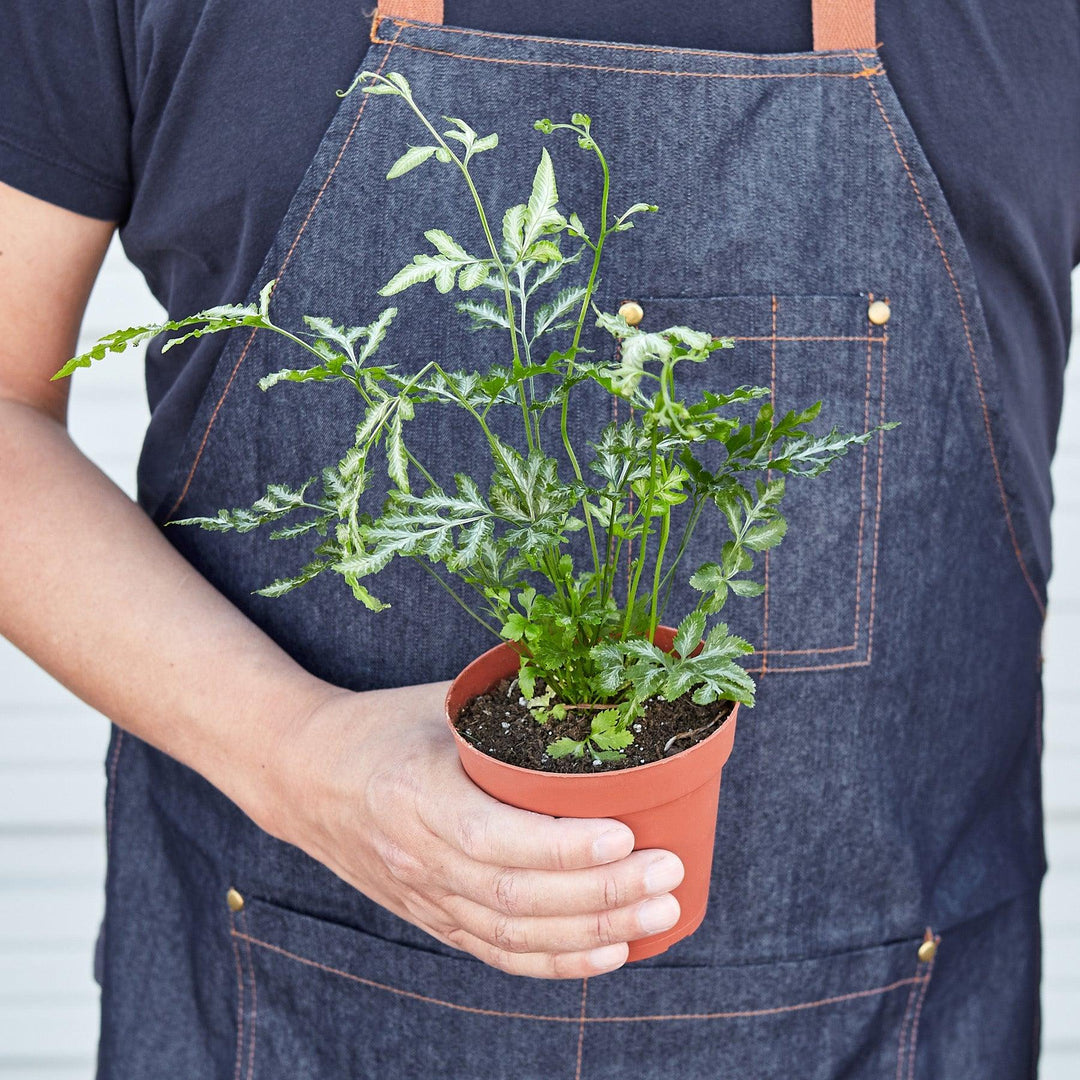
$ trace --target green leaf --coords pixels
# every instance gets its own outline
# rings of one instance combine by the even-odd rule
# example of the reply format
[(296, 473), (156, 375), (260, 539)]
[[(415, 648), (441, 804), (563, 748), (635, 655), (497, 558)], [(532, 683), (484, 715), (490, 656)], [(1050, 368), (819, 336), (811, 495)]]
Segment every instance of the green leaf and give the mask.
[(461, 290), (466, 291), (473, 289), (483, 283), (487, 277), (490, 270), (490, 263), (480, 260), (465, 266), (460, 272), (458, 280), (458, 285)]
[(700, 642), (705, 628), (706, 618), (705, 614), (699, 610), (695, 610), (685, 617), (680, 624), (673, 642), (673, 649), (682, 657), (687, 657), (697, 646)]
[[(478, 330), (488, 328), (507, 330), (511, 327), (504, 309), (487, 300), (476, 300), (470, 299), (458, 301), (455, 306), (458, 311), (470, 315), (472, 319), (472, 330)], [(463, 278), (469, 268), (462, 274)]]
[(359, 447), (366, 447), (378, 433), (394, 406), (396, 399), (388, 398), (368, 407), (364, 417), (356, 429), (355, 444)]
[(630, 731), (625, 729), (617, 729), (593, 734), (589, 740), (602, 750), (609, 751), (620, 751), (633, 744), (634, 736)]
[(387, 431), (387, 441), (386, 445), (388, 473), (392, 481), (404, 492), (409, 492), (408, 461), (402, 435), (402, 417), (399, 409), (395, 413)]
[(442, 293), (448, 293), (452, 291), (454, 287), (457, 270), (457, 265), (450, 263), (444, 263), (439, 269), (435, 275), (434, 279), (437, 290)]
[(265, 375), (259, 380), (258, 385), (261, 390), (266, 391), (282, 381), (298, 382), (313, 381), (322, 381), (328, 379), (342, 378), (341, 372), (335, 372), (323, 365), (318, 365), (313, 367), (304, 369), (284, 369)]
[(550, 156), (545, 146), (542, 150), (540, 161), (534, 174), (533, 183), (529, 199), (524, 213), (521, 250), (528, 250), (543, 233), (565, 225), (565, 220), (556, 209), (558, 194), (554, 172)]
[(553, 330), (572, 328), (576, 323), (576, 316), (587, 292), (586, 286), (575, 286), (562, 289), (550, 302), (541, 305), (535, 312), (533, 342), (542, 335)]
[(734, 535), (738, 535), (742, 528), (743, 516), (743, 508), (740, 496), (744, 490), (737, 482), (733, 483), (713, 492), (713, 501), (723, 514), (730, 530)]
[(608, 735), (619, 730), (625, 726), (623, 722), (624, 718), (622, 711), (617, 707), (595, 712), (591, 720), (590, 729), (592, 736)]
[(394, 179), (403, 175), (423, 163), (435, 153), (437, 147), (431, 146), (412, 146), (400, 157), (394, 163), (386, 175), (386, 180)]
[(454, 125), (457, 130), (448, 130), (443, 133), (445, 137), (460, 142), (467, 147), (471, 146), (478, 136), (474, 129), (462, 119), (444, 115), (443, 119)]
[[(122, 353), (129, 347), (139, 346), (166, 331), (187, 330), (182, 336), (168, 341), (162, 348), (162, 352), (191, 338), (244, 326), (273, 328), (255, 305), (231, 305), (218, 305), (182, 319), (149, 324), (113, 331), (99, 339), (90, 349), (68, 360), (52, 378), (57, 380), (71, 375), (76, 369), (86, 367), (112, 353)], [(272, 280), (263, 290), (273, 285)]]
[(392, 321), (398, 314), (398, 308), (392, 306), (382, 310), (374, 321), (362, 330), (363, 335), (366, 339), (357, 357), (357, 364), (362, 365), (375, 353), (381, 344)]
[(251, 531), (262, 525), (274, 522), (298, 509), (306, 507), (305, 492), (314, 481), (312, 477), (295, 490), (283, 484), (269, 484), (264, 495), (249, 508), (220, 509), (216, 516), (186, 518), (169, 522), (170, 525), (197, 525), (205, 530), (222, 532), (233, 531), (244, 533)]
[(327, 562), (319, 560), (311, 562), (301, 569), (295, 576), (276, 580), (268, 586), (255, 590), (256, 595), (276, 598), (284, 595), (314, 579), (314, 578), (329, 566)]
[(419, 254), (414, 256), (413, 261), (405, 266), (392, 277), (388, 283), (378, 290), (379, 295), (387, 296), (395, 294), (416, 284), (430, 280), (446, 266), (445, 262), (428, 255)]
[(774, 547), (780, 543), (786, 533), (787, 525), (786, 520), (780, 516), (764, 525), (747, 531), (743, 538), (743, 544), (755, 551), (763, 551)]
[(746, 579), (732, 579), (728, 584), (732, 592), (741, 597), (755, 597), (764, 593), (764, 585), (754, 581)]
[(543, 239), (533, 243), (525, 254), (526, 259), (536, 262), (544, 263), (562, 260), (562, 254), (557, 245), (550, 240)]
[(433, 228), (425, 231), (424, 235), (440, 253), (456, 260), (465, 261), (472, 258), (467, 251), (443, 230)]
[(556, 759), (572, 755), (579, 758), (584, 756), (587, 741), (576, 741), (566, 736), (546, 746), (546, 751), (551, 757)]
[(345, 580), (350, 586), (355, 599), (359, 601), (369, 610), (377, 612), (388, 609), (391, 605), (374, 597), (365, 586), (361, 585), (354, 575), (345, 574)]
[(536, 669), (524, 662), (518, 673), (518, 680), (523, 696), (528, 699), (533, 697), (535, 689), (535, 682), (537, 675)]
[(703, 592), (711, 592), (724, 583), (724, 574), (720, 566), (715, 563), (706, 563), (691, 575), (689, 582), (694, 589)]
[(268, 315), (269, 301), (276, 284), (276, 279), (271, 279), (264, 285), (260, 291), (258, 301), (258, 306), (260, 314), (267, 318)]
[(568, 230), (571, 234), (579, 237), (588, 243), (590, 239), (577, 212), (572, 212), (569, 217), (568, 222)]
[(502, 222), (502, 231), (504, 252), (512, 259), (516, 260), (523, 250), (523, 231), (526, 218), (527, 209), (524, 204), (517, 204), (507, 209), (504, 214)]
[(295, 538), (313, 531), (323, 533), (334, 515), (326, 514), (306, 521), (294, 523), (285, 526), (270, 533), (270, 540), (286, 540)]
[[(521, 613), (513, 612), (500, 629), (500, 636), (507, 640), (520, 641), (524, 639), (528, 625), (528, 621)], [(532, 697), (530, 692), (526, 697)]]

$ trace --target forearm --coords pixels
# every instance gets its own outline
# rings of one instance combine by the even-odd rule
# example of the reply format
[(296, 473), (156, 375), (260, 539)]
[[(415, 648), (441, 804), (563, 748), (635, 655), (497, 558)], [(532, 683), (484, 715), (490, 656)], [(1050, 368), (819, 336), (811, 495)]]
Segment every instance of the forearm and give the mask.
[(0, 400), (0, 608), (0, 632), (78, 695), (127, 730), (195, 769), (257, 819), (269, 817), (269, 805), (275, 798), (273, 756), (281, 736), (335, 690), (306, 672), (177, 554), (142, 510), (81, 454), (60, 424), (31, 406)]

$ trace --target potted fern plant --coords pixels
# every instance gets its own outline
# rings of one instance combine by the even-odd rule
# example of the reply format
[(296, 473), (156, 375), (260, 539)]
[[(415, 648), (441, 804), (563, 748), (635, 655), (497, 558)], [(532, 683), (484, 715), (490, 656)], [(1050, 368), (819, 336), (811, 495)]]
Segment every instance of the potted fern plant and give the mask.
[[(735, 343), (707, 328), (643, 329), (637, 304), (603, 312), (595, 298), (605, 247), (656, 206), (643, 201), (611, 214), (609, 166), (587, 115), (534, 124), (544, 135), (568, 135), (599, 165), (601, 220), (590, 225), (561, 209), (551, 155), (543, 148), (527, 200), (506, 209), (497, 228), (474, 179), (474, 159), (497, 148), (499, 139), (452, 117), (443, 131), (419, 107), (404, 75), (363, 72), (348, 90), (395, 97), (414, 112), (429, 141), (408, 148), (387, 173), (390, 181), (416, 168), (449, 167), (462, 175), (488, 247), (476, 256), (440, 227), (425, 231), (428, 248), (388, 279), (382, 297), (432, 282), (439, 293), (463, 292), (455, 307), (479, 329), (501, 337), (505, 360), (482, 371), (455, 370), (434, 358), (410, 373), (373, 362), (399, 311), (389, 305), (368, 326), (345, 326), (324, 315), (306, 315), (304, 328), (276, 324), (270, 309), (273, 280), (253, 304), (219, 306), (179, 320), (116, 331), (67, 363), (57, 378), (162, 332), (173, 332), (166, 351), (193, 337), (245, 326), (280, 334), (308, 356), (307, 366), (287, 367), (260, 378), (264, 391), (289, 382), (346, 382), (357, 391), (356, 441), (318, 476), (297, 487), (273, 482), (252, 505), (173, 523), (240, 533), (273, 524), (272, 539), (314, 538), (310, 559), (293, 576), (269, 583), (259, 592), (279, 598), (326, 572), (340, 576), (367, 610), (386, 608), (372, 580), (396, 558), (415, 561), (499, 642), (452, 681), (445, 709), (465, 770), (483, 789), (506, 802), (546, 814), (616, 817), (633, 829), (638, 847), (663, 847), (680, 854), (687, 872), (676, 894), (684, 914), (674, 929), (630, 944), (630, 960), (656, 954), (695, 929), (705, 913), (721, 770), (732, 748), (738, 708), (753, 706), (755, 684), (739, 660), (754, 649), (718, 619), (729, 600), (756, 597), (764, 587), (750, 577), (756, 555), (781, 543), (787, 527), (781, 511), (786, 476), (818, 477), (838, 457), (876, 433), (810, 432), (821, 402), (775, 416), (768, 388), (743, 386), (683, 393), (681, 374), (701, 364), (722, 372), (721, 352)], [(434, 463), (419, 460), (409, 447), (408, 426), (421, 414), (431, 424), (446, 416), (479, 432), (491, 465), (482, 477), (456, 470), (452, 483), (436, 481)], [(585, 413), (571, 406), (585, 390), (628, 405), (628, 416), (577, 430)], [(691, 538), (706, 515), (721, 521), (728, 537), (706, 562), (686, 566)], [(667, 626), (667, 605), (678, 574), (688, 580), (698, 601)], [(604, 354), (581, 343), (587, 320), (610, 340)], [(372, 495), (374, 469), (387, 474), (387, 494)]]

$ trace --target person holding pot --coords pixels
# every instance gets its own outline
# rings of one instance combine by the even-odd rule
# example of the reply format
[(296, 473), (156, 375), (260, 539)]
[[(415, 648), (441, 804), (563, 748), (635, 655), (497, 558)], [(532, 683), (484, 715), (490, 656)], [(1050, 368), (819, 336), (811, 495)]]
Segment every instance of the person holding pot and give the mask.
[[(373, 17), (358, 5), (13, 2), (0, 46), (0, 456), (3, 493), (0, 631), (115, 723), (106, 763), (109, 872), (96, 969), (103, 993), (98, 1076), (278, 1077), (926, 1077), (979, 1080), (1034, 1075), (1038, 1047), (1039, 885), (1044, 869), (1039, 783), (1039, 642), (1049, 567), (1049, 474), (1069, 331), (1069, 273), (1080, 250), (1080, 15), (1070, 1), (882, 5), (876, 25), (873, 0), (776, 0), (768, 5), (496, 4), (480, 0), (387, 0)], [(732, 332), (768, 356), (775, 387), (822, 384), (870, 426), (886, 416), (902, 426), (852, 461), (832, 499), (851, 525), (832, 533), (820, 503), (804, 509), (818, 542), (778, 556), (755, 638), (760, 697), (724, 779), (709, 913), (699, 931), (662, 955), (626, 966), (627, 944), (675, 924), (683, 866), (670, 852), (640, 849), (618, 821), (531, 815), (484, 796), (463, 774), (441, 711), (447, 680), (488, 644), (455, 608), (413, 576), (392, 580), (390, 610), (371, 616), (328, 581), (283, 602), (251, 595), (288, 557), (262, 542), (161, 526), (252, 499), (255, 475), (304, 473), (310, 443), (337, 444), (356, 419), (345, 405), (283, 418), (255, 386), (274, 360), (271, 343), (237, 334), (146, 357), (151, 416), (134, 505), (76, 450), (65, 431), (66, 385), (48, 380), (73, 350), (86, 299), (114, 229), (171, 314), (238, 300), (276, 277), (284, 313), (364, 306), (414, 242), (413, 213), (454, 226), (459, 204), (425, 181), (390, 188), (384, 170), (414, 133), (401, 113), (335, 95), (359, 67), (404, 72), (417, 95), (519, 141), (493, 182), (517, 194), (535, 162), (532, 120), (584, 110), (608, 133), (614, 176), (670, 208), (673, 222), (615, 260), (612, 280), (648, 314), (679, 306), (744, 313)], [(423, 293), (395, 350), (402, 363), (459, 340), (436, 293)], [(583, 206), (586, 181), (567, 157), (566, 186)]]

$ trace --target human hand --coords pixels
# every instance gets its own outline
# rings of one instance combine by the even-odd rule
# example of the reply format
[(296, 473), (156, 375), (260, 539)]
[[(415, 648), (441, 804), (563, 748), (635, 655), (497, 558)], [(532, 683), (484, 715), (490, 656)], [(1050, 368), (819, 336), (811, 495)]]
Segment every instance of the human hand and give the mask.
[(674, 853), (655, 850), (632, 851), (633, 835), (625, 825), (610, 819), (554, 818), (510, 807), (484, 794), (465, 774), (442, 712), (446, 682), (362, 693), (334, 692), (282, 741), (276, 756), (280, 791), (262, 827), (308, 853), (366, 896), (440, 940), (508, 973), (542, 978), (577, 979), (615, 970), (626, 962), (628, 941), (669, 929), (679, 918), (679, 904), (670, 893), (684, 877), (682, 863)]

